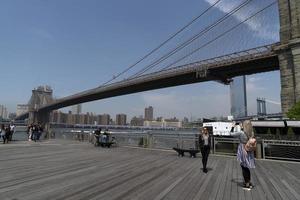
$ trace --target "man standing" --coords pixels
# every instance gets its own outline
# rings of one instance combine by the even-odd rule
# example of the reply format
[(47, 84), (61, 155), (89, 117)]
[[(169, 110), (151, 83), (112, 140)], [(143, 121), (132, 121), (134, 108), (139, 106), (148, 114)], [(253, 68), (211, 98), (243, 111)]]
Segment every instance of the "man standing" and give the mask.
[(10, 125), (10, 134), (8, 140), (11, 141), (12, 141), (12, 137), (15, 132), (15, 126), (12, 122)]

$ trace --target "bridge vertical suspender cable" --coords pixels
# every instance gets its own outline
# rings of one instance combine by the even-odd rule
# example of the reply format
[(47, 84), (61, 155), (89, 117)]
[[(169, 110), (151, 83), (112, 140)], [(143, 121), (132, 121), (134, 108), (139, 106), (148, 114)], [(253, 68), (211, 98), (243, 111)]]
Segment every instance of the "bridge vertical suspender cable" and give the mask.
[(133, 64), (128, 67), (124, 70), (118, 74), (116, 75), (111, 79), (102, 84), (103, 85), (105, 85), (109, 83), (122, 75), (134, 67), (138, 64), (140, 63), (147, 58), (152, 54), (162, 47), (171, 40), (195, 22), (206, 13), (211, 9), (217, 5), (221, 0), (217, 0), (217, 1), (205, 10), (199, 15), (194, 18), (187, 24), (180, 29), (175, 33), (172, 35), (166, 40), (159, 45), (148, 53)]

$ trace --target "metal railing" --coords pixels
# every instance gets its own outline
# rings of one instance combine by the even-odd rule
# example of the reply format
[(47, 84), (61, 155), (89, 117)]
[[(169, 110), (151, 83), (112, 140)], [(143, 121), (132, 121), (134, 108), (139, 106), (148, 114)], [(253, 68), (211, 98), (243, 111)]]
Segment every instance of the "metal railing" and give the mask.
[(237, 149), (239, 142), (239, 140), (235, 138), (227, 138), (217, 137), (213, 137), (213, 144), (212, 142), (213, 148), (213, 153), (218, 154), (232, 155), (236, 155)]
[[(166, 133), (153, 133), (149, 131), (137, 131), (133, 132), (110, 132), (111, 137), (115, 137), (118, 145), (125, 146), (132, 146), (148, 148), (163, 149), (172, 149), (173, 147), (177, 147), (187, 149), (199, 149), (198, 140), (198, 134), (192, 133), (172, 133), (174, 134)], [(257, 145), (257, 149), (255, 153), (256, 158), (289, 160), (296, 161), (300, 161), (300, 141), (280, 140), (266, 140), (258, 138)], [(236, 155), (238, 144), (239, 146), (239, 140), (235, 138), (221, 137), (212, 137), (212, 146), (211, 153), (225, 155)], [(93, 142), (94, 137), (92, 133), (94, 130), (74, 131), (67, 129), (65, 130), (59, 129), (52, 133), (56, 138), (76, 140)]]
[(278, 140), (262, 140), (263, 154), (263, 158), (268, 159), (276, 159), (289, 160), (300, 161), (300, 141), (279, 140)]
[[(256, 158), (271, 159), (287, 160), (296, 161), (300, 161), (300, 141), (282, 140), (269, 140), (261, 139), (263, 140), (258, 139), (257, 148), (255, 154)], [(236, 155), (237, 149), (239, 143), (238, 139), (230, 138), (222, 138), (214, 137), (213, 148), (215, 154)]]

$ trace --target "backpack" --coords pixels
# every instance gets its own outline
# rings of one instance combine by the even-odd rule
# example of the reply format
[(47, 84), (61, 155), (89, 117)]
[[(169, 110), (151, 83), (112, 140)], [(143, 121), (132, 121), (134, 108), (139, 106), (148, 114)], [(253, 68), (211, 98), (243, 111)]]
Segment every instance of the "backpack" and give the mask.
[(256, 151), (256, 146), (257, 142), (255, 138), (252, 137), (250, 138), (249, 139), (245, 145), (245, 150), (248, 151)]

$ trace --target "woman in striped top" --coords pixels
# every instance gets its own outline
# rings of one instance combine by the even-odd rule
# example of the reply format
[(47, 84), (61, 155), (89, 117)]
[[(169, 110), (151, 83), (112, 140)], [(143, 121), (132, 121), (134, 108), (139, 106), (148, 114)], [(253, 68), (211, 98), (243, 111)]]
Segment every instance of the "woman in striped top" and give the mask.
[(244, 180), (244, 188), (248, 190), (252, 190), (253, 186), (251, 182), (251, 177), (250, 170), (251, 168), (255, 168), (255, 165), (254, 152), (256, 148), (256, 139), (254, 138), (254, 134), (252, 125), (250, 120), (247, 120), (240, 124), (241, 130), (239, 131), (234, 131), (236, 126), (239, 125), (235, 123), (231, 131), (231, 135), (239, 138), (240, 143), (238, 147), (237, 154), (237, 159), (239, 162), (242, 169), (243, 176)]

